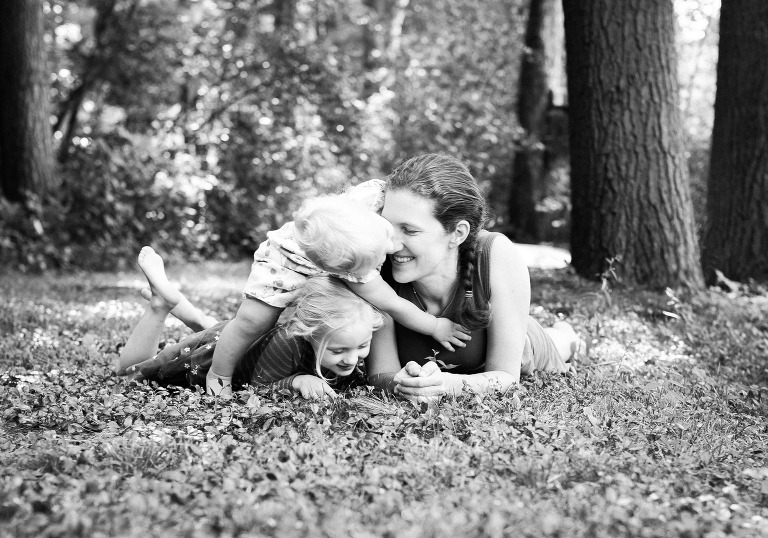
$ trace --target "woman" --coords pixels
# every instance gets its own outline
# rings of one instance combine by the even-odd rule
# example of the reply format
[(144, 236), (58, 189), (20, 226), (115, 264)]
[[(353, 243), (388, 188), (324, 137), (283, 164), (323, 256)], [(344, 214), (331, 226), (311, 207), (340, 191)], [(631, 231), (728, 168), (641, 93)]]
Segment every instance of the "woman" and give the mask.
[(434, 352), (432, 340), (391, 321), (374, 336), (370, 355), (366, 361), (370, 384), (393, 391), (415, 401), (427, 401), (443, 394), (458, 394), (467, 386), (476, 392), (496, 388), (505, 390), (519, 381), (521, 374), (535, 370), (567, 372), (571, 355), (585, 352), (585, 346), (568, 323), (560, 322), (545, 330), (529, 317), (530, 281), (527, 267), (518, 255), (512, 242), (503, 235), (482, 230), (486, 216), (485, 199), (476, 182), (465, 166), (450, 156), (429, 154), (412, 158), (401, 165), (390, 175), (382, 214), (394, 227), (396, 252), (389, 256), (392, 285), (399, 295), (435, 316), (447, 317), (471, 330), (471, 340), (453, 352)]

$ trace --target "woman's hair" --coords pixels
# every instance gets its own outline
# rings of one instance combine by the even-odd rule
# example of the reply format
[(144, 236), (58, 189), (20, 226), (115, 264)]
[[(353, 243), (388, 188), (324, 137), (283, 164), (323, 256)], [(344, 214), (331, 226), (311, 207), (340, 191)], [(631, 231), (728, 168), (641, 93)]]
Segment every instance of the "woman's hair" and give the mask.
[(286, 331), (291, 336), (300, 337), (318, 344), (316, 356), (316, 371), (321, 378), (320, 360), (327, 347), (330, 338), (339, 331), (359, 322), (370, 325), (374, 332), (383, 326), (384, 317), (377, 309), (354, 293), (339, 278), (324, 276), (316, 276), (307, 279), (290, 305), (296, 309), (284, 326)]
[(363, 205), (343, 195), (330, 195), (309, 199), (303, 204), (294, 218), (299, 246), (303, 249), (310, 260), (323, 270), (336, 273), (350, 273), (362, 275), (378, 267), (384, 254), (385, 244), (384, 228), (377, 220), (377, 215)]
[(473, 290), (473, 278), (476, 270), (477, 258), (476, 248), (478, 232), (484, 228), (487, 217), (485, 198), (476, 181), (467, 168), (454, 157), (438, 154), (425, 154), (408, 159), (394, 170), (389, 176), (387, 182), (387, 190), (406, 190), (433, 201), (433, 215), (440, 223), (446, 232), (453, 232), (459, 221), (464, 220), (469, 223), (469, 233), (466, 239), (459, 247), (459, 283), (454, 300), (458, 302), (458, 317), (457, 322), (471, 330), (487, 327), (490, 320), (490, 305), (482, 294)]

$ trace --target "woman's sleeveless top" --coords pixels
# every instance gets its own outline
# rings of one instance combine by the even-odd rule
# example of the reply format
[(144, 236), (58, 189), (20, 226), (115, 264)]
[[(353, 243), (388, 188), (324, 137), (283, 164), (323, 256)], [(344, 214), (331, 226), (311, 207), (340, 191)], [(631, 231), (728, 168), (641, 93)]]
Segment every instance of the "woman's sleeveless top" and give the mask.
[[(487, 343), (487, 329), (479, 329), (471, 332), (472, 338), (464, 348), (456, 348), (456, 352), (449, 352), (430, 336), (416, 332), (396, 323), (395, 328), (400, 364), (404, 365), (411, 360), (423, 365), (428, 359), (438, 363), (442, 370), (453, 373), (468, 374), (484, 371)], [(481, 231), (477, 239), (477, 257), (476, 272), (473, 282), (473, 290), (475, 294), (480, 294), (488, 300), (490, 296), (490, 254), (493, 241), (503, 234)], [(386, 279), (399, 295), (423, 309), (422, 305), (411, 283), (400, 284), (391, 280), (391, 268), (387, 264), (382, 271), (386, 275)], [(456, 298), (440, 316), (456, 321)]]

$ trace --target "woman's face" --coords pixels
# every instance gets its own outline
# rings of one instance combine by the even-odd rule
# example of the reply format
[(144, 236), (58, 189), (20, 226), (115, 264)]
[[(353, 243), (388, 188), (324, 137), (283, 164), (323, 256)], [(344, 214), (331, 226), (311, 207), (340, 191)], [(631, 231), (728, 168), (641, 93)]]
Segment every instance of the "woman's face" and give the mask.
[(433, 214), (434, 204), (432, 200), (406, 190), (392, 190), (387, 192), (382, 214), (394, 227), (394, 245), (397, 250), (391, 256), (393, 277), (396, 282), (403, 283), (418, 281), (425, 277), (456, 270), (456, 261), (455, 254), (449, 246), (451, 235), (447, 233)]

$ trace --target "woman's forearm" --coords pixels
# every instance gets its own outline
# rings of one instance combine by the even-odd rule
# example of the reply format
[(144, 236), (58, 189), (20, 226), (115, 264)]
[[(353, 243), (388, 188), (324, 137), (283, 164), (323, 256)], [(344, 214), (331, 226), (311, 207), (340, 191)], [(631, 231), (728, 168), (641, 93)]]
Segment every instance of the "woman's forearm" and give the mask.
[(461, 393), (465, 386), (474, 392), (480, 393), (495, 390), (505, 391), (519, 382), (519, 375), (518, 378), (507, 372), (498, 370), (472, 374), (454, 374), (442, 372), (446, 379), (446, 391), (448, 394), (457, 395)]

